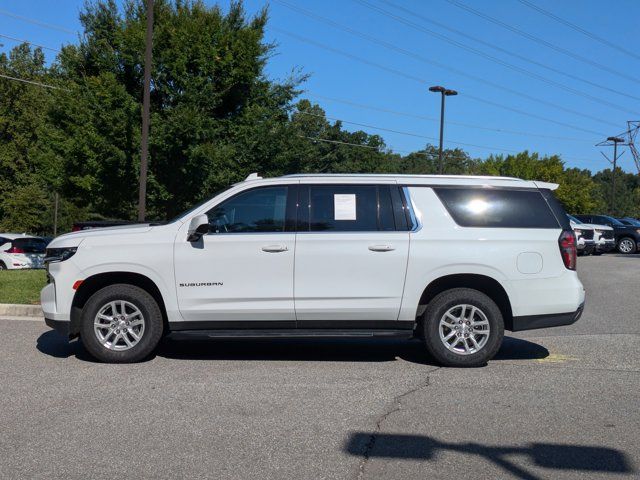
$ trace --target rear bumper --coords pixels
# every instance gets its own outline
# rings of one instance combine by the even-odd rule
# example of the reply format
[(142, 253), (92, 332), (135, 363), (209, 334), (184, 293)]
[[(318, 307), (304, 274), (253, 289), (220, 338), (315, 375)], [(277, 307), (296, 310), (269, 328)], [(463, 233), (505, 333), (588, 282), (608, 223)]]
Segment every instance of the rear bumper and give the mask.
[(576, 322), (582, 315), (584, 308), (584, 301), (575, 312), (571, 312), (554, 314), (534, 315), (513, 317), (513, 326), (512, 330), (513, 332), (528, 330), (570, 325)]
[(59, 333), (68, 337), (70, 334), (70, 320), (57, 320), (45, 317), (45, 321), (46, 325)]

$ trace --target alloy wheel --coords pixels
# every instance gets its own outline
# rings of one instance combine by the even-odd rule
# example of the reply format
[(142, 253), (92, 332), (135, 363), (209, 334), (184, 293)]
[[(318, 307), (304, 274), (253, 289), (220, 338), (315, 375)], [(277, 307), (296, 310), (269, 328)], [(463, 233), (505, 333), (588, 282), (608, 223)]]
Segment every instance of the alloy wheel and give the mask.
[(144, 334), (145, 326), (145, 320), (140, 309), (130, 302), (122, 300), (115, 300), (103, 305), (98, 311), (94, 320), (94, 332), (101, 345), (110, 350), (119, 351), (127, 350), (138, 344)]
[(439, 335), (442, 342), (448, 350), (460, 355), (468, 355), (476, 353), (482, 349), (488, 342), (490, 334), (490, 327), (489, 322), (484, 312), (474, 305), (460, 304), (448, 309), (442, 317), (439, 323)]
[(623, 239), (619, 244), (619, 248), (622, 253), (630, 253), (633, 249), (634, 246), (633, 243), (630, 239)]

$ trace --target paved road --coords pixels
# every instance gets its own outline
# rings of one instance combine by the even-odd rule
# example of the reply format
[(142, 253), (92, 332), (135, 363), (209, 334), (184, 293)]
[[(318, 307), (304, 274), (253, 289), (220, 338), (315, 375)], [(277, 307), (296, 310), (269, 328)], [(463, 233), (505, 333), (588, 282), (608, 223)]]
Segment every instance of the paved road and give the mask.
[(574, 326), (511, 335), (495, 359), (485, 368), (469, 370), (440, 369), (424, 356), (419, 343), (387, 341), (166, 342), (154, 358), (139, 365), (102, 365), (89, 360), (78, 342), (68, 344), (38, 321), (0, 320), (0, 478), (115, 478), (318, 479), (457, 478), (489, 479), (640, 478), (640, 297), (638, 293), (640, 258), (611, 256), (580, 258), (579, 271), (588, 292), (586, 313)]

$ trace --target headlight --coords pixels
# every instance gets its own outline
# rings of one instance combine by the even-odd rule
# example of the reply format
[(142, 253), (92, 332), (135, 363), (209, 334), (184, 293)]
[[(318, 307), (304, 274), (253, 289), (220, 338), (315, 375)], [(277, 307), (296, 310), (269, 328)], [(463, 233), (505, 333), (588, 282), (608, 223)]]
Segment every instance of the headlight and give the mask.
[(576, 236), (580, 236), (582, 234), (582, 230), (578, 229), (574, 229), (575, 234)]
[(636, 231), (639, 235), (640, 233), (640, 229), (636, 229)]
[(45, 264), (55, 262), (61, 262), (66, 260), (73, 256), (77, 252), (77, 247), (70, 247), (66, 248), (47, 248), (44, 260)]

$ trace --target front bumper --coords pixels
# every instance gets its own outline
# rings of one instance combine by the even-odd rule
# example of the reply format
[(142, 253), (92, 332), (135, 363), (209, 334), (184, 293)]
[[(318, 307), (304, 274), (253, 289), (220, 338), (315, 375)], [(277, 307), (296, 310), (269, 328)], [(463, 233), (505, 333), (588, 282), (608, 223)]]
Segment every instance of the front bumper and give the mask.
[(603, 253), (605, 253), (611, 251), (615, 249), (615, 240), (611, 239), (612, 240), (607, 240), (603, 242), (598, 242), (596, 245), (596, 252)]
[(583, 254), (588, 255), (592, 254), (595, 250), (595, 241), (591, 240), (585, 240), (585, 242), (582, 248), (578, 248), (578, 251)]
[(584, 309), (584, 303), (583, 301), (575, 312), (552, 314), (534, 315), (513, 317), (513, 326), (512, 331), (516, 332), (521, 331), (570, 325), (578, 321), (582, 314)]

